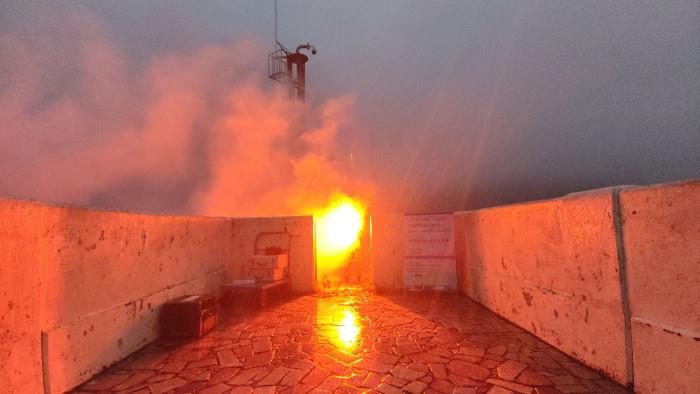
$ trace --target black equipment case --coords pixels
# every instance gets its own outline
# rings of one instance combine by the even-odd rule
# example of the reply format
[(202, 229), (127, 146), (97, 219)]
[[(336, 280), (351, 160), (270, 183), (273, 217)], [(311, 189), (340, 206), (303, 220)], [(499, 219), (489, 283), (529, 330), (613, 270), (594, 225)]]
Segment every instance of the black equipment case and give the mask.
[(219, 306), (214, 296), (210, 295), (187, 295), (172, 300), (164, 304), (160, 316), (160, 334), (162, 338), (170, 339), (177, 338), (198, 338), (204, 335), (210, 331), (216, 326), (218, 319)]

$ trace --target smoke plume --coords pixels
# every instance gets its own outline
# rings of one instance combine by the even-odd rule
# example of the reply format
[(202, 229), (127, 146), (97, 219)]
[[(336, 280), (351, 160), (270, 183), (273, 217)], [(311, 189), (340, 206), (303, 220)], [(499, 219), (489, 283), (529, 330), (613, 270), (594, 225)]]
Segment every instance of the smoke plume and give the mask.
[(33, 198), (53, 202), (143, 210), (214, 215), (263, 215), (308, 213), (324, 205), (334, 193), (353, 193), (368, 198), (372, 185), (347, 178), (343, 169), (345, 163), (336, 156), (336, 136), (353, 110), (353, 96), (336, 97), (314, 108), (289, 99), (285, 90), (266, 79), (264, 65), (265, 53), (253, 38), (243, 38), (229, 44), (209, 45), (186, 51), (152, 54), (143, 63), (130, 60), (119, 48), (99, 19), (83, 8), (54, 7), (49, 13), (44, 4), (41, 9), (22, 6), (15, 25), (0, 31), (0, 194)]

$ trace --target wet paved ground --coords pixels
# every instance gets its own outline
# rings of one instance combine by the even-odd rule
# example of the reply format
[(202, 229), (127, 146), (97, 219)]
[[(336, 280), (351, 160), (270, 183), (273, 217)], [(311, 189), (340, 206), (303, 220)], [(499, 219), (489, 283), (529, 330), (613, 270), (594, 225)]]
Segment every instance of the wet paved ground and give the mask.
[(392, 393), (625, 393), (623, 388), (580, 364), (464, 297), (427, 295), (382, 296), (357, 290), (325, 296), (306, 296), (257, 312), (232, 318), (204, 338), (187, 343), (156, 342), (82, 386), (75, 393), (95, 392), (108, 393), (275, 393), (375, 392)]

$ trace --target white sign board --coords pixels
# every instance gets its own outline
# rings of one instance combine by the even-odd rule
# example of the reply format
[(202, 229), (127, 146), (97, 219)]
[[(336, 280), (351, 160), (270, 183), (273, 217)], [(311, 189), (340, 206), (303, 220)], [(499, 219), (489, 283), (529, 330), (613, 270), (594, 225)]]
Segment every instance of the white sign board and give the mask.
[(456, 290), (457, 284), (456, 264), (454, 234), (454, 218), (452, 214), (433, 214), (429, 215), (404, 215), (404, 288), (411, 290)]

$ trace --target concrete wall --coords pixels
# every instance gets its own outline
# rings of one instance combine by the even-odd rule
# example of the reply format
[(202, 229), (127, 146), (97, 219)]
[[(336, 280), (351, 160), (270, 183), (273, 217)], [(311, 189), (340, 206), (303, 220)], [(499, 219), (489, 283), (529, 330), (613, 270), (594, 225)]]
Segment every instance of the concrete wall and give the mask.
[(45, 209), (43, 233), (40, 237), (43, 253), (40, 263), (42, 283), (41, 290), (41, 325), (47, 362), (44, 367), (53, 393), (73, 387), (158, 337), (158, 309), (164, 302), (181, 295), (206, 292), (215, 294), (222, 283), (231, 245), (232, 225), (230, 220), (219, 218), (160, 216), (115, 212), (93, 211), (73, 208), (51, 207)]
[(636, 188), (623, 191), (620, 195), (620, 203), (622, 211), (624, 244), (630, 300), (634, 374), (635, 388), (644, 393), (685, 393), (696, 392), (700, 387), (700, 181)]
[(38, 318), (40, 301), (37, 296), (40, 288), (39, 263), (41, 251), (39, 247), (26, 247), (30, 245), (37, 245), (39, 236), (43, 211), (38, 205), (24, 202), (0, 200), (0, 380), (3, 392), (14, 393), (39, 393), (43, 391), (41, 361), (40, 323)]
[(376, 290), (385, 292), (402, 291), (403, 289), (404, 218), (403, 214), (386, 213), (372, 213), (371, 217), (372, 247), (371, 254), (373, 270), (374, 284)]
[[(224, 280), (236, 277), (252, 253), (255, 237), (261, 232), (288, 232), (291, 236), (290, 271), (293, 290), (300, 292), (313, 291), (315, 284), (313, 217), (231, 219), (137, 214), (52, 206), (24, 201), (0, 200), (0, 306), (4, 309), (0, 317), (0, 380), (3, 384), (3, 392), (16, 393), (49, 391), (62, 392), (82, 383), (101, 370), (135, 351), (158, 337), (158, 309), (163, 303), (180, 295), (202, 293), (216, 293)], [(266, 238), (260, 246), (274, 246), (275, 238)]]
[(557, 199), (467, 212), (457, 213), (458, 233), (463, 239), (457, 243), (462, 289), (465, 294), (563, 351), (623, 383), (627, 382), (624, 327), (612, 206), (611, 190), (598, 190)]
[(231, 220), (216, 218), (159, 216), (113, 212), (105, 212), (43, 205), (29, 202), (0, 200), (0, 242), (2, 305), (12, 310), (2, 316), (0, 330), (3, 334), (0, 376), (5, 392), (40, 392), (45, 388), (51, 392), (62, 392), (85, 381), (105, 367), (121, 359), (157, 337), (157, 312), (160, 305), (170, 299), (184, 294), (216, 291), (223, 280), (226, 266), (231, 254), (233, 229)]
[(598, 190), (570, 195), (562, 198), (460, 213), (456, 214), (456, 249), (461, 288), (465, 294), (567, 353), (623, 384), (633, 383), (636, 391), (642, 393), (695, 393), (700, 385), (700, 294), (700, 180), (680, 183)]
[(258, 248), (273, 246), (286, 248), (289, 239), (289, 272), (292, 291), (302, 293), (314, 291), (316, 286), (316, 272), (314, 238), (314, 225), (312, 216), (298, 216), (296, 217), (253, 218), (239, 218), (233, 219), (233, 242), (231, 263), (227, 267), (227, 280), (245, 278), (245, 266), (250, 258), (255, 252), (255, 240), (259, 234), (269, 233), (260, 237)]

